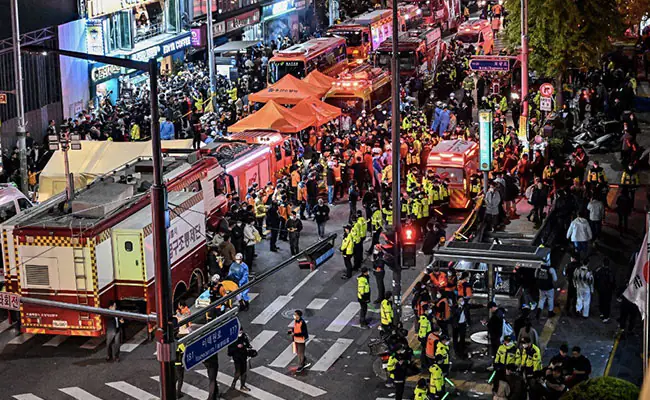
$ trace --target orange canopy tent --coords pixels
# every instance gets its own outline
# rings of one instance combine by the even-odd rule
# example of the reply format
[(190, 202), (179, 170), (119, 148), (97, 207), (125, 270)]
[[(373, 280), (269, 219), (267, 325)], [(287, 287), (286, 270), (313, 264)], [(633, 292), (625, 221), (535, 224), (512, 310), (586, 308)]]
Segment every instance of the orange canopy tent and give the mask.
[(309, 84), (315, 88), (318, 88), (326, 93), (330, 90), (335, 79), (318, 71), (319, 70), (314, 70), (306, 76), (303, 81)]
[(316, 87), (293, 76), (288, 74), (275, 83), (260, 91), (248, 96), (249, 101), (256, 102), (265, 103), (272, 100), (282, 104), (296, 104), (303, 99), (312, 96), (321, 97), (327, 92), (321, 87)]
[(228, 127), (228, 132), (239, 132), (252, 129), (273, 129), (283, 133), (289, 133), (298, 132), (310, 126), (315, 125), (317, 121), (315, 116), (296, 115), (290, 110), (271, 100), (256, 112)]
[(301, 115), (306, 117), (311, 116), (315, 116), (319, 126), (341, 116), (342, 112), (340, 108), (333, 106), (313, 97), (311, 97), (303, 100), (290, 110), (297, 115)]

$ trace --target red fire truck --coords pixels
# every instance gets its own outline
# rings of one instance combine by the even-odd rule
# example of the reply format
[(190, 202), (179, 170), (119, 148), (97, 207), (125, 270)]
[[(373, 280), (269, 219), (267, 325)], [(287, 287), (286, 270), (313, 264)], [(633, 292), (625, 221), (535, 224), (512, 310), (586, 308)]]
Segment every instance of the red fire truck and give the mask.
[[(121, 308), (150, 313), (155, 311), (154, 287), (155, 281), (149, 189), (153, 171), (151, 159), (143, 156), (101, 177), (77, 192), (69, 211), (65, 205), (65, 194), (59, 194), (2, 224), (4, 274), (9, 291), (25, 296), (105, 308), (111, 300), (116, 300)], [(205, 268), (207, 251), (205, 235), (207, 225), (218, 222), (227, 210), (226, 194), (236, 191), (243, 194), (252, 182), (265, 183), (274, 172), (271, 168), (270, 146), (237, 142), (216, 142), (199, 151), (186, 154), (168, 152), (163, 161), (169, 208), (169, 256), (174, 300), (178, 300), (189, 293), (200, 294), (207, 277)], [(82, 312), (24, 304), (21, 308), (21, 330), (28, 333), (85, 336), (101, 336), (105, 328), (100, 316)]]
[(478, 144), (468, 141), (458, 139), (456, 140), (444, 140), (439, 143), (429, 152), (426, 165), (427, 170), (432, 170), (443, 179), (447, 178), (451, 181), (449, 187), (450, 195), (449, 206), (453, 208), (467, 208), (471, 202), (470, 189), (469, 185), (471, 176), (478, 170)]
[(346, 38), (347, 55), (351, 62), (355, 60), (360, 63), (367, 59), (371, 52), (375, 51), (386, 39), (392, 36), (392, 10), (375, 10), (350, 19), (340, 24), (334, 25), (328, 29), (328, 33)]
[[(446, 43), (441, 39), (441, 28), (432, 28), (425, 30), (410, 30), (400, 34), (398, 43), (399, 49), (399, 60), (400, 76), (405, 77), (423, 76), (428, 71), (434, 71), (436, 65), (442, 60), (447, 49)], [(390, 70), (391, 66), (392, 44), (392, 39), (389, 39), (380, 46), (375, 55), (375, 65), (382, 68)]]
[(409, 3), (414, 3), (418, 5), (422, 11), (422, 17), (425, 23), (439, 26), (443, 31), (456, 30), (463, 20), (461, 5), (461, 0), (405, 0)]

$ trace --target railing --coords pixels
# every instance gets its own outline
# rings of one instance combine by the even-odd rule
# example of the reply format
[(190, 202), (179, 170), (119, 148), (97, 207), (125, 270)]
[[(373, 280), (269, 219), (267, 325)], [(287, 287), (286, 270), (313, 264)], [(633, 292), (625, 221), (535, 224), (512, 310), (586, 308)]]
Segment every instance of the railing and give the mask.
[(141, 41), (145, 40), (158, 35), (164, 33), (164, 23), (159, 23), (144, 25), (138, 28), (136, 28), (136, 32), (134, 36), (134, 42), (137, 43)]

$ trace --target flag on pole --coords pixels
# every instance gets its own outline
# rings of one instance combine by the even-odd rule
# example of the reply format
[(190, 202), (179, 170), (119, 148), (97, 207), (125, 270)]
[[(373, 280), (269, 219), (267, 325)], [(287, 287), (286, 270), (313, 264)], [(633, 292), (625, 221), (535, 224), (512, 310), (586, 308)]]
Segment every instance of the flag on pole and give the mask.
[(639, 309), (642, 319), (646, 319), (648, 280), (649, 265), (648, 260), (648, 234), (647, 231), (640, 250), (637, 256), (634, 268), (624, 295), (628, 300), (637, 305)]

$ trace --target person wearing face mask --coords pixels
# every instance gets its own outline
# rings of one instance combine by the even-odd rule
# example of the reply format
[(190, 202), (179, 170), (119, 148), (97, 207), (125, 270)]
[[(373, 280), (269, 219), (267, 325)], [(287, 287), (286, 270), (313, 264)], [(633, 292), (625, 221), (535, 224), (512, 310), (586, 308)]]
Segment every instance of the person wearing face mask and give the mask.
[(501, 201), (501, 197), (499, 193), (495, 188), (494, 182), (490, 183), (488, 191), (485, 196), (485, 214), (488, 225), (487, 231), (491, 231), (489, 230), (495, 231), (499, 224), (499, 209)]
[(241, 383), (240, 390), (247, 392), (251, 390), (245, 385), (247, 376), (247, 369), (248, 351), (252, 348), (247, 335), (246, 335), (241, 327), (238, 337), (235, 342), (234, 342), (228, 346), (228, 355), (232, 358), (235, 368), (235, 374), (231, 385), (231, 389), (235, 389), (236, 382), (240, 379)]
[(303, 229), (303, 225), (301, 220), (297, 218), (297, 213), (293, 210), (286, 226), (288, 233), (291, 255), (295, 255), (300, 252), (299, 245), (300, 233)]
[(325, 238), (325, 225), (329, 217), (330, 208), (324, 203), (323, 199), (318, 199), (318, 204), (313, 207), (312, 212), (314, 215), (314, 219), (317, 225), (318, 233), (320, 239)]
[(296, 310), (294, 313), (294, 327), (287, 332), (292, 336), (294, 353), (298, 354), (299, 364), (297, 371), (298, 373), (311, 366), (311, 363), (307, 361), (305, 354), (305, 347), (309, 337), (306, 321), (301, 318), (303, 314), (301, 310)]
[(520, 349), (517, 350), (515, 358), (518, 365), (526, 378), (532, 378), (534, 374), (542, 370), (541, 357), (541, 352), (538, 346), (532, 344), (530, 338), (524, 337), (521, 343)]
[(426, 348), (427, 338), (432, 329), (431, 316), (430, 308), (426, 306), (426, 309), (423, 314), (419, 316), (418, 323), (418, 339), (421, 345), (420, 363), (422, 371), (425, 372), (426, 370)]
[(467, 327), (471, 324), (470, 309), (464, 297), (459, 297), (457, 303), (453, 308), (451, 321), (452, 323), (453, 345), (455, 353), (459, 358), (463, 359), (467, 357), (465, 340), (466, 338)]
[(444, 334), (448, 336), (448, 327), (451, 315), (449, 300), (441, 294), (443, 293), (439, 291), (436, 295), (435, 306), (434, 311), (434, 315), (439, 326)]

